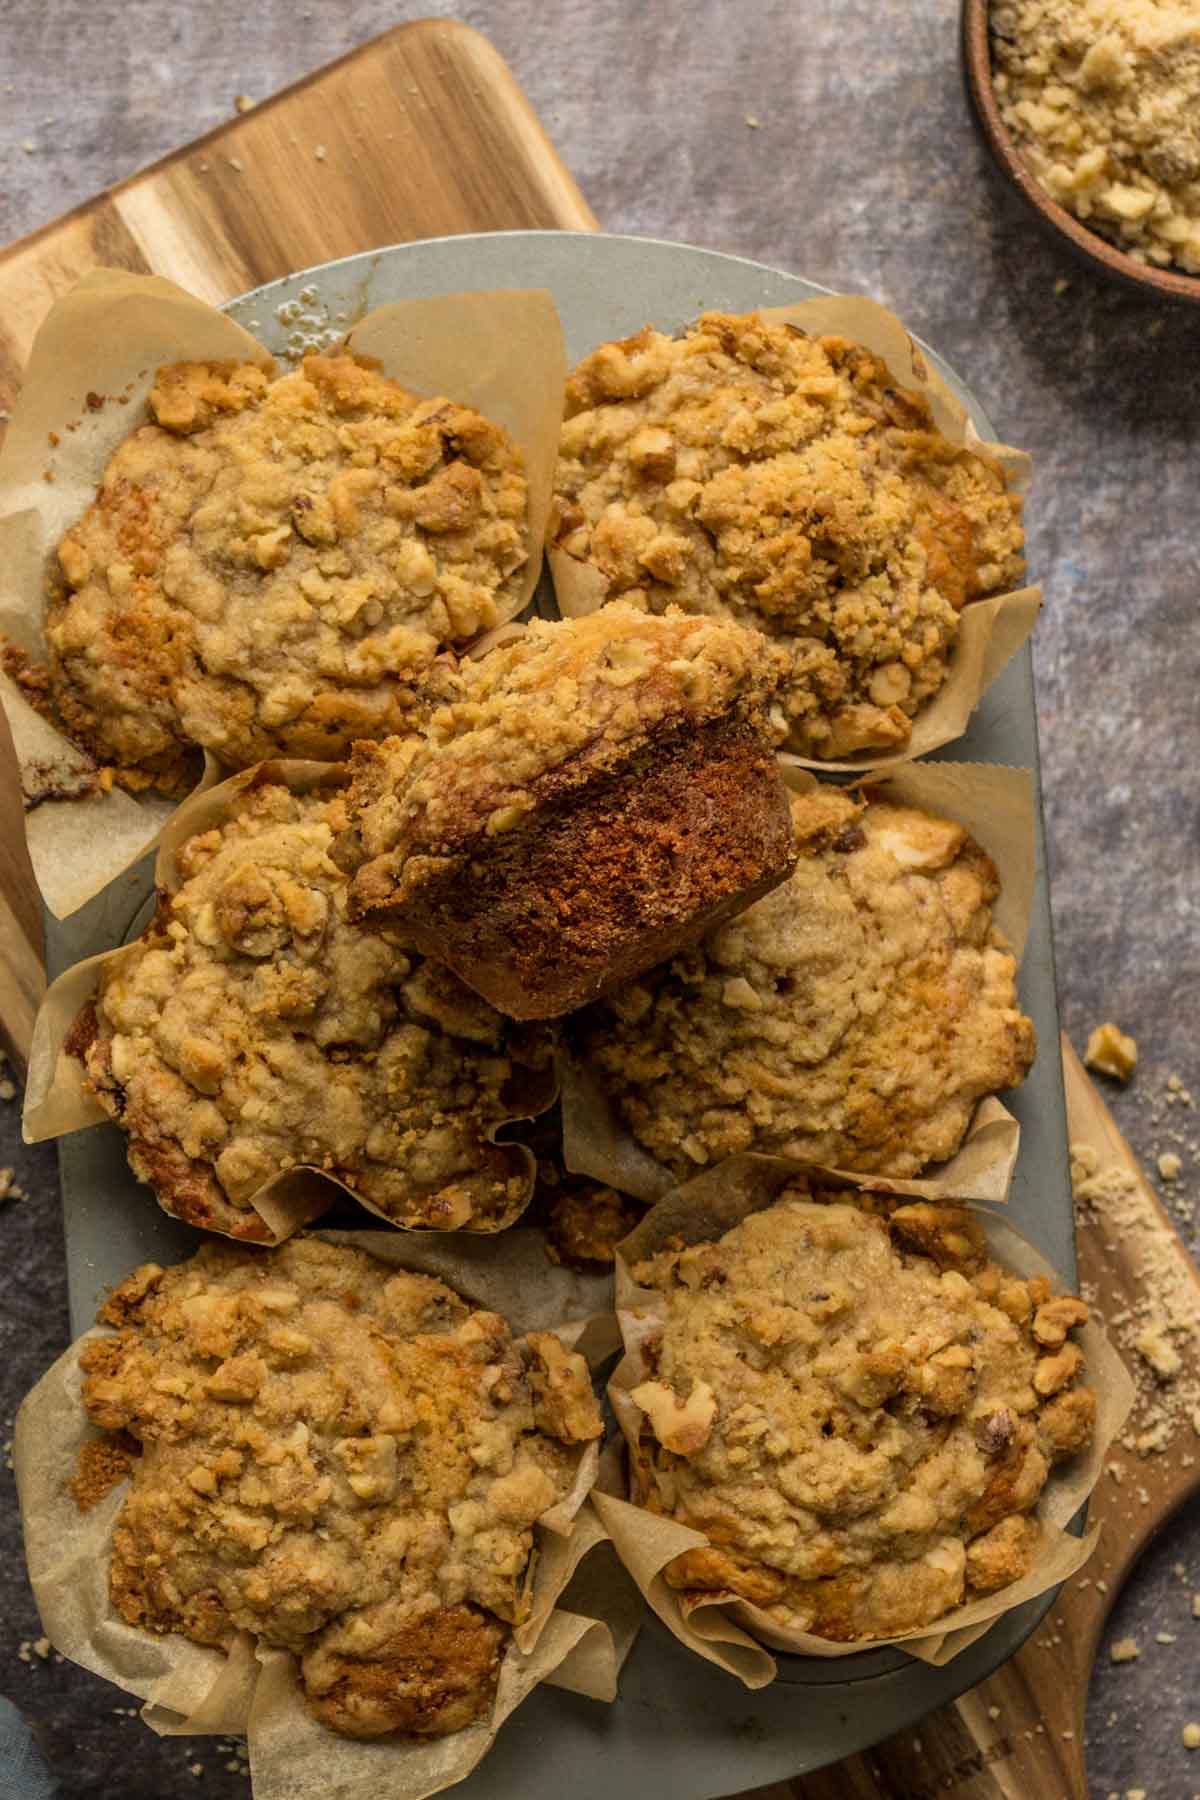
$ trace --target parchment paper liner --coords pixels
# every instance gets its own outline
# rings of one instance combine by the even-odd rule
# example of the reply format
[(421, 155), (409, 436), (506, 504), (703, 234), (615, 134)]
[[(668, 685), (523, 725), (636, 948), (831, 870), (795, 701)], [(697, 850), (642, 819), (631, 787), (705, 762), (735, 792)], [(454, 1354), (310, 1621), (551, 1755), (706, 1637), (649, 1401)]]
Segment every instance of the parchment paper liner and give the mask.
[[(179, 359), (271, 361), (261, 344), (232, 319), (162, 278), (100, 268), (54, 303), (38, 333), (0, 457), (0, 631), (37, 663), (45, 663), (45, 575), (61, 537), (92, 503), (105, 464), (120, 441), (147, 418), (146, 401), (158, 365)], [(537, 586), (559, 434), (565, 363), (560, 321), (546, 290), (497, 290), (397, 302), (377, 308), (347, 332), (352, 349), (380, 360), (385, 373), (420, 395), (445, 394), (505, 426), (524, 450), (529, 491), (530, 556), (519, 588), (500, 611), (508, 619), (524, 608)], [(26, 797), (83, 794), (82, 798), (48, 798), (25, 816), (30, 857), (46, 903), (57, 916), (68, 916), (150, 848), (177, 803), (158, 796), (92, 793), (93, 760), (33, 710), (7, 675), (0, 671), (0, 698), (8, 715)], [(219, 781), (224, 772), (208, 757), (200, 787)], [(97, 411), (87, 407), (88, 393), (108, 397)]]
[[(137, 941), (84, 960), (64, 972), (47, 990), (36, 1017), (30, 1050), (23, 1116), (25, 1141), (40, 1142), (108, 1120), (109, 1116), (86, 1084), (82, 1061), (64, 1051), (64, 1042), (82, 1007), (94, 996), (101, 971), (129, 958)], [(261, 764), (193, 794), (178, 807), (160, 833), (154, 878), (160, 894), (173, 894), (181, 885), (177, 862), (178, 850), (187, 839), (221, 822), (232, 800), (252, 785), (278, 781), (298, 793), (337, 788), (345, 782), (345, 765), (282, 759)], [(396, 1229), (411, 1230), (340, 1179), (307, 1165), (298, 1165), (273, 1177), (251, 1196), (248, 1208), (265, 1222), (271, 1243), (279, 1243), (329, 1208), (339, 1190)], [(532, 1196), (537, 1162), (529, 1148), (518, 1143), (497, 1144), (498, 1134), (515, 1120), (536, 1116), (551, 1106), (557, 1095), (557, 1071), (552, 1065), (543, 1073), (528, 1071), (513, 1099), (514, 1112), (494, 1125), (485, 1140), (505, 1151), (513, 1168), (525, 1170), (525, 1197), (483, 1233), (504, 1230), (518, 1218)], [(168, 1215), (173, 1209), (156, 1195)]]
[[(959, 632), (949, 660), (949, 672), (942, 689), (917, 711), (908, 743), (898, 752), (865, 751), (845, 761), (809, 759), (788, 751), (787, 758), (798, 766), (837, 772), (890, 767), (922, 755), (963, 735), (979, 699), (1031, 633), (1041, 605), (1040, 588), (1028, 587), (966, 604), (960, 615)], [(965, 407), (893, 313), (866, 297), (832, 295), (783, 307), (759, 309), (763, 318), (778, 324), (793, 324), (812, 335), (839, 334), (861, 344), (881, 358), (899, 384), (925, 395), (937, 426), (949, 441), (976, 451), (1001, 467), (1013, 492), (1026, 494), (1032, 465), (1027, 453), (980, 438)], [(560, 609), (568, 617), (595, 611), (608, 597), (608, 581), (596, 567), (549, 545), (546, 552)]]
[[(505, 1653), (491, 1720), (431, 1743), (346, 1741), (316, 1724), (304, 1707), (291, 1655), (255, 1647), (252, 1635), (242, 1632), (229, 1656), (177, 1636), (158, 1638), (130, 1628), (112, 1608), (107, 1591), (111, 1529), (125, 1497), (125, 1483), (83, 1516), (63, 1489), (84, 1442), (96, 1436), (80, 1403), (79, 1352), (96, 1330), (76, 1341), (34, 1388), (20, 1409), (14, 1433), (14, 1457), (30, 1577), (46, 1634), (59, 1652), (141, 1699), (144, 1720), (163, 1735), (248, 1735), (254, 1800), (419, 1800), (463, 1779), (487, 1752), (504, 1718), (543, 1680), (602, 1701), (615, 1698), (617, 1674), (632, 1641), (635, 1596), (610, 1553), (605, 1590), (575, 1571), (605, 1535), (586, 1497), (599, 1460), (596, 1444), (582, 1448), (573, 1493), (538, 1521), (532, 1612)], [(515, 1331), (554, 1328), (595, 1365), (619, 1343), (614, 1319), (607, 1307), (609, 1281), (572, 1275), (547, 1263), (540, 1233), (517, 1230), (493, 1247), (501, 1254), (455, 1256), (437, 1234), (330, 1232), (331, 1241), (354, 1245), (388, 1262), (451, 1279), (468, 1298), (506, 1314)], [(558, 1605), (567, 1588), (597, 1604), (589, 1617)]]
[[(853, 1644), (835, 1643), (807, 1632), (783, 1630), (758, 1608), (734, 1596), (688, 1597), (669, 1587), (661, 1571), (676, 1555), (709, 1542), (703, 1534), (608, 1493), (595, 1491), (593, 1501), (617, 1550), (646, 1599), (679, 1640), (754, 1688), (769, 1684), (778, 1669), (765, 1644), (792, 1653), (833, 1659), (894, 1643), (919, 1660), (941, 1666), (977, 1640), (1000, 1615), (1059, 1584), (1088, 1560), (1100, 1533), (1097, 1525), (1078, 1539), (1064, 1529), (1092, 1491), (1133, 1400), (1133, 1382), (1099, 1326), (1089, 1323), (1076, 1334), (1085, 1357), (1084, 1380), (1097, 1391), (1097, 1415), (1092, 1446), (1051, 1473), (1038, 1505), (1045, 1536), (1034, 1570), (1006, 1589), (953, 1610), (929, 1627), (898, 1636)], [(675, 1190), (649, 1212), (617, 1249), (616, 1304), (626, 1351), (607, 1389), (618, 1421), (633, 1452), (644, 1416), (629, 1394), (648, 1374), (642, 1346), (662, 1320), (663, 1296), (634, 1282), (631, 1266), (675, 1236), (697, 1243), (718, 1237), (745, 1216), (770, 1204), (790, 1177), (769, 1159), (740, 1155)], [(1000, 1216), (977, 1209), (994, 1258), (1024, 1277), (1040, 1273), (1063, 1285), (1045, 1259)], [(841, 1178), (849, 1186), (880, 1191), (872, 1178)], [(809, 1170), (826, 1180), (828, 1171)]]
[[(1029, 771), (991, 764), (941, 762), (903, 765), (863, 779), (863, 785), (887, 788), (887, 797), (959, 821), (992, 857), (1002, 887), (993, 907), (993, 919), (1020, 964), (1028, 932), (1036, 874), (1036, 846), (1032, 776)], [(559, 1058), (563, 1127), (563, 1155), (567, 1167), (644, 1201), (656, 1202), (676, 1185), (677, 1178), (649, 1155), (622, 1123), (613, 1104), (586, 1063), (564, 1045)], [(929, 1198), (962, 1198), (1001, 1203), (1006, 1202), (1019, 1146), (1019, 1123), (997, 1098), (988, 1096), (979, 1103), (957, 1154), (916, 1180), (874, 1174), (869, 1181), (878, 1190)], [(810, 771), (791, 764), (783, 769), (785, 782), (796, 792), (808, 792), (818, 783)], [(799, 1166), (793, 1159), (764, 1157), (791, 1171)], [(858, 1182), (856, 1173), (831, 1169), (828, 1173)]]

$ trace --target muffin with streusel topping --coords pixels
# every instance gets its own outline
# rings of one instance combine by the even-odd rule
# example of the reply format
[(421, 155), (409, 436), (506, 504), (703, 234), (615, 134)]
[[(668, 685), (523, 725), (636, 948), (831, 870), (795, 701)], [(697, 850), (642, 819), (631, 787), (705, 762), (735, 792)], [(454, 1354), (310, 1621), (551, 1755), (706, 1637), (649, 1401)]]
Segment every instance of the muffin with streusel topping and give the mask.
[(661, 1305), (657, 1326), (642, 1343), (643, 1379), (631, 1388), (633, 1497), (639, 1504), (701, 1532), (710, 1541), (671, 1560), (665, 1579), (692, 1602), (712, 1597), (747, 1601), (770, 1626), (847, 1643), (896, 1636), (931, 1624), (965, 1601), (1000, 1592), (1033, 1568), (1042, 1536), (1036, 1508), (1051, 1470), (1091, 1441), (1096, 1405), (1072, 1331), (1088, 1319), (1087, 1304), (1041, 1277), (1021, 1278), (991, 1258), (981, 1225), (964, 1209), (799, 1183), (713, 1240), (666, 1248), (634, 1264), (630, 1273)]
[(991, 859), (958, 822), (888, 800), (886, 788), (856, 792), (818, 785), (791, 800), (799, 856), (789, 881), (685, 953), (598, 1002), (572, 1023), (576, 1050), (623, 1124), (645, 1150), (680, 1180), (739, 1151), (763, 1152), (868, 1173), (908, 1178), (958, 1151), (980, 1099), (1022, 1081), (1033, 1060), (1036, 1034), (1017, 1001), (1015, 961), (991, 914), (1000, 886)]
[(91, 1091), (127, 1135), (130, 1165), (168, 1211), (194, 1224), (260, 1242), (271, 1235), (254, 1205), (259, 1189), (297, 1168), (325, 1171), (395, 1224), (426, 1229), (493, 1231), (512, 1223), (533, 1190), (533, 1160), (522, 1147), (492, 1141), (501, 1123), (543, 1109), (553, 1097), (552, 1044), (545, 1029), (512, 1025), (441, 965), (427, 961), (383, 930), (353, 922), (347, 915), (347, 880), (331, 854), (344, 825), (341, 792), (333, 775), (325, 787), (295, 792), (279, 779), (255, 778), (232, 797), (211, 829), (190, 836), (175, 854), (180, 881), (140, 940), (103, 963), (94, 996), (64, 1046), (83, 1060)]
[(345, 865), (355, 869), (350, 903), (358, 917), (391, 920), (423, 953), (443, 960), (497, 1008), (519, 1019), (561, 1015), (674, 952), (784, 879), (793, 859), (789, 808), (773, 750), (780, 657), (761, 635), (727, 620), (691, 617), (673, 609), (659, 618), (628, 605), (613, 605), (581, 619), (532, 623), (519, 639), (461, 667), (455, 698), (434, 712), (423, 742), (398, 738), (357, 747), (352, 767)]
[(962, 610), (970, 601), (1015, 589), (1023, 574), (1021, 504), (1000, 467), (980, 450), (951, 442), (936, 426), (924, 395), (898, 387), (880, 357), (840, 336), (813, 336), (755, 313), (735, 316), (712, 312), (673, 339), (650, 328), (592, 351), (572, 372), (568, 389), (549, 539), (557, 576), (582, 574), (595, 604), (621, 598), (654, 613), (673, 606), (750, 625), (767, 635), (787, 659), (779, 697), (791, 749), (812, 760), (904, 751), (916, 715), (946, 681)]
[(111, 1293), (97, 1319), (107, 1330), (82, 1349), (82, 1400), (90, 1420), (124, 1447), (129, 1487), (113, 1527), (109, 1588), (116, 1612), (138, 1630), (229, 1649), (240, 1630), (296, 1656), (304, 1700), (319, 1722), (353, 1738), (444, 1736), (490, 1715), (503, 1651), (529, 1612), (535, 1522), (574, 1492), (582, 1453), (603, 1431), (586, 1363), (549, 1331), (516, 1340), (502, 1316), (472, 1307), (442, 1281), (395, 1267), (353, 1248), (301, 1238), (272, 1252), (210, 1243), (175, 1268), (144, 1265)]
[(262, 366), (186, 363), (161, 367), (148, 397), (149, 420), (118, 445), (105, 469), (95, 502), (60, 542), (48, 609), (49, 698), (63, 727), (127, 788), (181, 792), (191, 785), (201, 749), (235, 770), (276, 754), (336, 761), (356, 739), (415, 729), (424, 718), (439, 654), (463, 646), (517, 610), (528, 555), (527, 485), (521, 452), (506, 432), (471, 409), (441, 398), (419, 399), (364, 360), (344, 352), (306, 357), (300, 368), (275, 377)]

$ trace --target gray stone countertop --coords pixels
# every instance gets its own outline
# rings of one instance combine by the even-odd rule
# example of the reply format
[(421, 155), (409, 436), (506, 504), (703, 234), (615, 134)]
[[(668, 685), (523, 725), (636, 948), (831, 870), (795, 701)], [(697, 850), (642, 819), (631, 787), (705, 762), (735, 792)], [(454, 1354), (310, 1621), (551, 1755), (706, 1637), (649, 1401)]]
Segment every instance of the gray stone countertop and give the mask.
[[(738, 252), (889, 303), (968, 378), (1006, 438), (1033, 451), (1038, 471), (1028, 510), (1031, 569), (1047, 591), (1036, 656), (1063, 1023), (1080, 1047), (1091, 1025), (1111, 1017), (1138, 1038), (1142, 1058), (1132, 1086), (1108, 1096), (1123, 1130), (1149, 1167), (1167, 1143), (1163, 1095), (1171, 1073), (1200, 1094), (1197, 761), (1200, 750), (1200, 523), (1194, 450), (1200, 399), (1200, 312), (1151, 303), (1113, 288), (1034, 233), (991, 169), (974, 136), (959, 78), (956, 0), (694, 0), (651, 7), (638, 0), (480, 0), (456, 10), (504, 53), (604, 227)], [(383, 0), (259, 0), (251, 7), (177, 0), (0, 0), (0, 242), (21, 234), (232, 114), (235, 94), (261, 98), (406, 17)], [(32, 1717), (66, 1795), (97, 1800), (152, 1800), (169, 1793), (245, 1795), (244, 1764), (213, 1741), (156, 1740), (125, 1709), (125, 1697), (71, 1667), (20, 1649), (40, 1632), (22, 1569), (12, 1476), (0, 1467), (0, 1687)], [(1088, 1737), (1093, 1793), (1177, 1800), (1200, 1794), (1200, 1759), (1183, 1750), (1180, 1727), (1200, 1712), (1191, 1592), (1200, 1586), (1200, 1505), (1174, 1520), (1118, 1602), (1110, 1633), (1140, 1639), (1139, 1661), (1114, 1668), (1102, 1653), (1089, 1700)], [(66, 1342), (66, 1310), (53, 1148), (23, 1149), (15, 1104), (0, 1109), (0, 1162), (13, 1165), (28, 1198), (5, 1206), (0, 1418), (6, 1430), (22, 1394)], [(1189, 1198), (1200, 1192), (1194, 1150), (1173, 1193), (1184, 1235), (1192, 1239)], [(453, 11), (432, 0), (411, 16)]]

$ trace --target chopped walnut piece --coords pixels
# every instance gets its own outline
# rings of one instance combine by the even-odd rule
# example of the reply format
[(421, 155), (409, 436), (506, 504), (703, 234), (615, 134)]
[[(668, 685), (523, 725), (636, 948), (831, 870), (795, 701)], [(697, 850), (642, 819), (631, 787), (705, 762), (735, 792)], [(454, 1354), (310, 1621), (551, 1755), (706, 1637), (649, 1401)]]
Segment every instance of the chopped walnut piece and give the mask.
[(567, 1443), (585, 1442), (603, 1435), (603, 1424), (584, 1357), (574, 1352), (567, 1351), (557, 1336), (547, 1332), (530, 1332), (525, 1339), (529, 1352), (528, 1377), (534, 1398), (534, 1416), (537, 1427)]
[(1089, 1036), (1085, 1056), (1087, 1066), (1114, 1079), (1126, 1082), (1133, 1074), (1137, 1066), (1138, 1050), (1136, 1040), (1120, 1031), (1115, 1024), (1108, 1022), (1094, 1029)]
[(1065, 1342), (1068, 1332), (1076, 1326), (1087, 1322), (1089, 1315), (1087, 1303), (1074, 1295), (1063, 1295), (1044, 1302), (1038, 1309), (1033, 1321), (1033, 1334), (1039, 1343), (1049, 1348), (1058, 1348)]
[(664, 1448), (678, 1455), (693, 1455), (707, 1443), (717, 1414), (717, 1401), (712, 1389), (703, 1381), (694, 1382), (686, 1400), (682, 1400), (662, 1382), (644, 1382), (631, 1390), (631, 1397), (646, 1415), (655, 1437)]

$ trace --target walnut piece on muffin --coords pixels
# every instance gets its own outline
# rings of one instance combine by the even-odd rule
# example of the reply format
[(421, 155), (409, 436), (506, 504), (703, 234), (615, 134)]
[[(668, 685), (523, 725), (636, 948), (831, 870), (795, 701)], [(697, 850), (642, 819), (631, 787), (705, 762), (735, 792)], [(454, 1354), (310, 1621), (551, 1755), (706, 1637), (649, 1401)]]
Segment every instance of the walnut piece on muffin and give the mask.
[(978, 450), (955, 445), (937, 429), (924, 396), (898, 387), (879, 357), (840, 336), (810, 336), (790, 324), (711, 312), (673, 339), (650, 328), (592, 351), (569, 377), (549, 540), (552, 550), (587, 567), (603, 594), (660, 613), (668, 604), (753, 625), (773, 640), (788, 660), (780, 697), (791, 749), (816, 760), (904, 750), (917, 713), (945, 682), (962, 608), (972, 600), (1012, 590), (1023, 576), (1021, 505), (999, 466)]
[(1088, 1318), (1083, 1301), (1054, 1293), (1045, 1278), (1022, 1279), (990, 1259), (982, 1229), (965, 1209), (815, 1187), (798, 1180), (772, 1206), (748, 1216), (717, 1240), (661, 1253), (634, 1267), (635, 1279), (663, 1294), (663, 1325), (647, 1345), (648, 1378), (631, 1393), (646, 1420), (632, 1461), (636, 1501), (708, 1535), (709, 1545), (677, 1557), (665, 1570), (670, 1584), (692, 1595), (714, 1594), (752, 1602), (777, 1626), (845, 1642), (892, 1636), (928, 1625), (966, 1600), (1003, 1589), (1031, 1569), (1041, 1539), (1035, 1509), (1051, 1467), (1090, 1442), (1096, 1397), (1081, 1381), (1083, 1358), (1067, 1333)]
[(548, 1422), (535, 1391), (548, 1348), (530, 1355), (498, 1314), (473, 1309), (439, 1280), (397, 1269), (355, 1249), (302, 1238), (273, 1251), (210, 1243), (177, 1267), (143, 1266), (112, 1292), (97, 1317), (115, 1333), (94, 1339), (81, 1354), (83, 1404), (93, 1424), (137, 1440), (128, 1493), (113, 1529), (110, 1589), (114, 1607), (134, 1627), (227, 1649), (240, 1629), (298, 1656), (305, 1700), (319, 1722), (349, 1737), (442, 1736), (489, 1715), (508, 1629), (526, 1616), (534, 1522), (573, 1488), (579, 1446), (601, 1435), (602, 1423), (585, 1362), (550, 1335), (559, 1405)]
[(52, 696), (65, 728), (127, 787), (179, 792), (191, 785), (200, 748), (234, 770), (278, 754), (336, 761), (356, 739), (415, 729), (428, 706), (423, 688), (441, 651), (465, 644), (516, 610), (522, 566), (528, 561), (527, 487), (520, 450), (500, 427), (445, 398), (418, 399), (366, 362), (344, 353), (306, 356), (301, 368), (274, 379), (259, 365), (180, 364), (161, 367), (149, 397), (150, 420), (118, 445), (104, 473), (96, 500), (60, 543), (47, 620)]
[(398, 1225), (438, 1229), (496, 1230), (512, 1222), (531, 1194), (531, 1171), (524, 1151), (489, 1141), (502, 1121), (550, 1103), (552, 1046), (546, 1030), (509, 1023), (446, 970), (346, 916), (347, 880), (329, 854), (344, 823), (340, 790), (296, 793), (275, 780), (251, 783), (231, 804), (220, 824), (184, 842), (177, 857), (182, 886), (166, 897), (141, 940), (103, 967), (96, 996), (74, 1028), (66, 1047), (82, 1057), (93, 1092), (127, 1134), (130, 1165), (174, 1215), (235, 1237), (263, 1240), (268, 1234), (252, 1197), (271, 1178), (300, 1165), (333, 1175)]
[(769, 712), (780, 661), (760, 635), (728, 621), (692, 618), (673, 610), (659, 619), (630, 606), (614, 606), (577, 621), (533, 622), (519, 640), (461, 667), (456, 698), (433, 713), (423, 742), (400, 738), (356, 747), (349, 800), (348, 865), (357, 865), (350, 897), (354, 916), (389, 919), (425, 953), (442, 960), (500, 1010), (520, 1019), (560, 1015), (655, 963), (784, 879), (793, 859), (787, 797), (774, 758)]
[(767, 1152), (869, 1173), (908, 1177), (958, 1151), (979, 1099), (1022, 1081), (1034, 1058), (1034, 1027), (1018, 1006), (1014, 959), (991, 918), (999, 883), (990, 858), (959, 824), (886, 799), (886, 789), (856, 793), (822, 785), (791, 800), (799, 858), (789, 881), (688, 952), (596, 1004), (572, 1023), (579, 1051), (637, 1142), (681, 1179), (740, 1151)]

